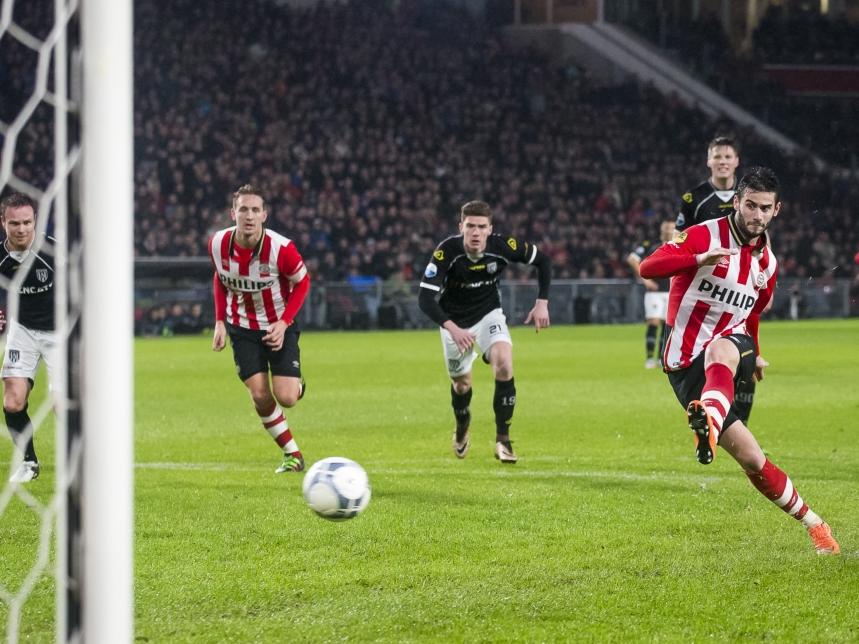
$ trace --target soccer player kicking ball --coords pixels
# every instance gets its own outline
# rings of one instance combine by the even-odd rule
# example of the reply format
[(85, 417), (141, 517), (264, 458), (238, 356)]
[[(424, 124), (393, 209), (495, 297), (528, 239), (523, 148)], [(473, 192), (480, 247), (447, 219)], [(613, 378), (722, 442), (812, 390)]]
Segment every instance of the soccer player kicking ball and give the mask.
[(309, 290), (310, 279), (301, 256), (291, 240), (264, 227), (268, 214), (261, 192), (248, 184), (234, 192), (231, 213), (236, 225), (216, 232), (209, 242), (209, 253), (214, 269), (213, 287), (216, 318), (212, 349), (221, 352), (229, 334), (237, 373), (248, 389), (261, 424), (283, 451), (283, 461), (275, 473), (296, 472), (304, 470), (304, 460), (281, 408), (294, 406), (305, 392), (300, 370), (299, 332), (294, 322)]
[(740, 180), (734, 198), (734, 214), (693, 226), (646, 258), (640, 265), (641, 278), (656, 279), (672, 276), (667, 322), (670, 330), (663, 358), (665, 371), (678, 399), (686, 408), (689, 425), (695, 435), (697, 460), (704, 465), (713, 462), (718, 443), (739, 463), (754, 486), (769, 499), (805, 526), (819, 554), (838, 554), (840, 549), (827, 524), (803, 502), (787, 474), (768, 460), (751, 432), (738, 417), (733, 403), (735, 383), (753, 377), (762, 381), (767, 363), (760, 356), (758, 337), (759, 316), (771, 299), (776, 284), (777, 260), (769, 245), (766, 231), (780, 210), (779, 183), (773, 170), (756, 166)]

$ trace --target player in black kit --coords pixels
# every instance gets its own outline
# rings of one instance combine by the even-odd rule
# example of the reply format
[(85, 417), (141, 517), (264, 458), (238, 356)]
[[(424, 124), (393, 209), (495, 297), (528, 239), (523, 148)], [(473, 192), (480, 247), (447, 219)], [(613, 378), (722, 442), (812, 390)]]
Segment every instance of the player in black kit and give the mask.
[[(736, 173), (739, 163), (739, 146), (733, 138), (718, 135), (707, 146), (707, 165), (710, 170), (710, 177), (690, 191), (683, 194), (681, 198), (681, 208), (676, 221), (676, 228), (678, 232), (696, 224), (734, 214), (734, 196), (737, 183)], [(735, 393), (734, 406), (740, 419), (748, 425), (756, 387), (755, 379), (751, 378), (738, 383)]]
[(491, 365), (495, 379), (494, 409), (496, 428), (495, 457), (503, 463), (516, 463), (518, 459), (510, 443), (510, 428), (516, 397), (512, 360), (512, 341), (502, 309), (499, 288), (500, 277), (507, 265), (514, 262), (537, 266), (538, 292), (535, 304), (525, 319), (525, 325), (533, 321), (536, 331), (549, 326), (548, 297), (551, 278), (550, 258), (530, 243), (492, 233), (492, 217), (489, 205), (481, 201), (470, 201), (461, 207), (459, 230), (461, 234), (447, 238), (437, 246), (420, 283), (419, 303), (421, 310), (439, 325), (447, 369), (452, 382), (451, 395), (456, 427), (453, 438), (453, 448), (457, 458), (465, 458), (470, 446), (470, 402), (472, 395), (472, 365), (476, 356), (475, 347), (479, 348), (484, 361)]
[(736, 184), (736, 171), (739, 164), (738, 145), (731, 137), (718, 136), (709, 143), (707, 149), (707, 165), (710, 170), (709, 178), (691, 190), (682, 195), (680, 211), (676, 220), (676, 230), (680, 232), (695, 224), (733, 214), (734, 210), (733, 203)]
[[(49, 249), (55, 241), (47, 236), (41, 245), (34, 245), (35, 237), (36, 203), (26, 195), (14, 193), (0, 201), (0, 222), (6, 234), (0, 253), (0, 274), (7, 289), (16, 288), (19, 297), (17, 315), (10, 317), (2, 368), (3, 388), (3, 407), (6, 424), (16, 445), (23, 453), (23, 461), (10, 478), (10, 482), (23, 483), (31, 481), (39, 476), (40, 466), (34, 449), (33, 430), (28, 413), (28, 400), (40, 359), (45, 361), (51, 382), (55, 365), (56, 343), (54, 331), (54, 275), (53, 256)], [(0, 313), (0, 331), (6, 325), (6, 319)], [(22, 280), (18, 273), (22, 268), (28, 271)]]

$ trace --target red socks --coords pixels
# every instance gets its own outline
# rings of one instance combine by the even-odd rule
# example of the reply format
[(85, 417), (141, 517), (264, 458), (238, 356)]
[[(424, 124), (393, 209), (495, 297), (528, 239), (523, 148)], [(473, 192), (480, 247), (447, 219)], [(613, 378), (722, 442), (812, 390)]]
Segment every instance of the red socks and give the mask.
[(730, 368), (723, 364), (715, 363), (706, 368), (705, 373), (706, 378), (701, 396), (701, 400), (710, 416), (718, 432), (721, 432), (725, 418), (731, 406), (734, 396), (734, 375)]
[(767, 459), (759, 473), (746, 471), (746, 474), (753, 485), (765, 496), (783, 510), (798, 520), (802, 520), (810, 510), (798, 493), (786, 473), (781, 470)]

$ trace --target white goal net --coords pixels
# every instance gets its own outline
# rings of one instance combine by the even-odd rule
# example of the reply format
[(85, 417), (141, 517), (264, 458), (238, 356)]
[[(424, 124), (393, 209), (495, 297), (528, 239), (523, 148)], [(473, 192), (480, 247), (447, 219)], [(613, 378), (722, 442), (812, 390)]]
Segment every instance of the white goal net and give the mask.
[[(17, 321), (25, 282), (37, 256), (52, 258), (57, 366), (49, 379), (43, 371), (37, 374), (28, 400), (30, 424), (12, 440), (9, 431), (0, 440), (0, 483), (0, 620), (6, 641), (130, 642), (132, 638), (132, 486), (133, 252), (132, 229), (133, 187), (131, 0), (0, 0), (0, 199), (19, 192), (37, 203), (35, 240), (14, 274), (0, 276), (0, 292), (7, 321)], [(28, 482), (9, 480), (25, 459), (20, 448), (31, 438), (39, 451), (40, 477)]]

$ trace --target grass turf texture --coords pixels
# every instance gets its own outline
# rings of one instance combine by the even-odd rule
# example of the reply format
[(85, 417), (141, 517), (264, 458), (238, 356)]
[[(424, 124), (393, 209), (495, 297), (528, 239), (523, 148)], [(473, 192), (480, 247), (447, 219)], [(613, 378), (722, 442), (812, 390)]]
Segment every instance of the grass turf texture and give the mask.
[[(643, 326), (554, 327), (536, 336), (531, 329), (514, 329), (517, 404), (512, 433), (521, 462), (505, 467), (493, 459), (492, 378), (486, 365), (476, 362), (471, 453), (457, 461), (450, 448), (453, 420), (437, 332), (305, 333), (301, 341), (309, 395), (287, 415), (309, 464), (325, 456), (344, 455), (364, 465), (374, 489), (368, 510), (355, 520), (336, 524), (316, 517), (302, 502), (301, 475), (273, 475), (279, 452), (256, 420), (244, 388), (234, 375), (230, 353), (212, 354), (208, 338), (140, 340), (136, 343), (135, 640), (156, 642), (405, 641), (856, 641), (859, 637), (859, 452), (856, 419), (859, 415), (859, 320), (764, 324), (764, 355), (773, 363), (759, 389), (750, 425), (771, 459), (786, 470), (808, 503), (831, 524), (844, 552), (840, 558), (817, 557), (803, 527), (761, 496), (724, 451), (706, 468), (695, 463), (692, 438), (663, 373), (643, 370)], [(0, 519), (0, 585), (14, 593), (35, 560), (39, 519), (15, 497)], [(53, 581), (43, 575), (23, 609), (21, 640), (52, 641)], [(26, 490), (45, 503), (53, 487), (51, 425), (36, 436), (44, 474)], [(9, 442), (1, 442), (0, 455), (8, 462)], [(8, 609), (2, 606), (0, 626), (7, 627)], [(34, 396), (44, 395), (44, 378)]]

